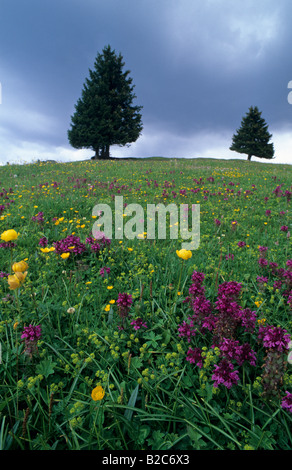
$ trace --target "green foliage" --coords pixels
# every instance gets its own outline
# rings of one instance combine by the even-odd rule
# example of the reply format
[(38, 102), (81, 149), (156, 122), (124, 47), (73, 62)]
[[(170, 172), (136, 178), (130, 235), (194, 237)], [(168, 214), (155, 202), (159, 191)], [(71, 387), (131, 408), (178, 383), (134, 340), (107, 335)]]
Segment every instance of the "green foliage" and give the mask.
[[(0, 248), (1, 272), (10, 274), (12, 261), (28, 260), (28, 274), (20, 290), (10, 291), (6, 277), (0, 278), (0, 331), (1, 353), (0, 376), (0, 448), (7, 450), (159, 450), (167, 451), (200, 450), (290, 450), (292, 445), (292, 414), (280, 406), (283, 395), (292, 389), (292, 371), (285, 355), (272, 359), (259, 343), (257, 333), (260, 326), (267, 324), (279, 326), (291, 333), (291, 307), (287, 302), (287, 285), (283, 282), (275, 286), (276, 276), (274, 271), (259, 264), (260, 247), (267, 247), (265, 254), (268, 263), (277, 263), (280, 270), (287, 269), (287, 260), (291, 259), (290, 210), (291, 168), (287, 165), (270, 165), (233, 161), (140, 159), (142, 160), (83, 162), (68, 164), (41, 164), (1, 167), (0, 175), (6, 190), (1, 203), (6, 204), (0, 218), (0, 233), (13, 228), (19, 235), (14, 249)], [(123, 195), (125, 203), (138, 202), (146, 211), (147, 203), (201, 204), (200, 246), (186, 262), (178, 258), (176, 252), (181, 246), (181, 240), (116, 239), (97, 252), (87, 250), (79, 255), (72, 252), (66, 260), (53, 251), (43, 252), (38, 240), (46, 236), (48, 247), (74, 233), (84, 243), (91, 234), (93, 223), (92, 210), (97, 201), (112, 204), (113, 194)], [(214, 388), (213, 371), (219, 360), (218, 351), (211, 346), (211, 332), (195, 335), (191, 343), (179, 336), (178, 327), (193, 314), (187, 299), (193, 271), (205, 272), (204, 285), (207, 299), (215, 303), (219, 285), (226, 281), (242, 282), (239, 304), (256, 312), (256, 327), (253, 333), (239, 331), (238, 340), (249, 343), (257, 353), (256, 367), (246, 363), (238, 369), (240, 381), (229, 390), (224, 385)], [(31, 324), (42, 326), (42, 335), (32, 357), (25, 354), (25, 345), (21, 337), (24, 327)], [(117, 301), (119, 292), (130, 293), (134, 301), (123, 323), (118, 314)], [(185, 360), (190, 343), (203, 351), (202, 368)], [(271, 383), (261, 367), (271, 364), (278, 391), (267, 397), (264, 392)], [(92, 400), (92, 390), (100, 385), (106, 393), (99, 401)], [(132, 322), (140, 317), (148, 326), (135, 330)], [(43, 211), (43, 223), (31, 219)], [(111, 272), (99, 275), (102, 267), (109, 267)], [(259, 283), (256, 277), (265, 275), (267, 282)]]
[(232, 143), (230, 149), (239, 153), (243, 153), (248, 155), (248, 160), (250, 160), (252, 156), (268, 159), (272, 159), (274, 155), (274, 148), (273, 143), (268, 143), (272, 136), (268, 131), (268, 127), (257, 107), (250, 107), (248, 112), (241, 122), (241, 126), (233, 136)]
[(129, 77), (129, 71), (123, 71), (124, 63), (121, 54), (117, 55), (108, 45), (98, 54), (94, 64), (94, 69), (89, 71), (89, 78), (86, 78), (81, 97), (77, 102), (74, 114), (71, 118), (71, 128), (68, 132), (69, 143), (76, 148), (92, 148), (96, 153), (96, 158), (109, 158), (109, 149), (111, 145), (125, 145), (136, 141), (142, 130), (141, 116), (140, 112), (142, 107), (133, 105), (133, 101), (136, 97), (133, 91), (132, 78)]

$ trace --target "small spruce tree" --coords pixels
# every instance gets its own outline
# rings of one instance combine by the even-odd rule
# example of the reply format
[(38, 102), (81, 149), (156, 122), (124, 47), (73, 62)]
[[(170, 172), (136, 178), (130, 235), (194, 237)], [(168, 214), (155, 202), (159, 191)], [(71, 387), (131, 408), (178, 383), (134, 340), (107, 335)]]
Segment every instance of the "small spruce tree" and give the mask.
[(274, 157), (274, 148), (273, 143), (268, 143), (272, 136), (268, 131), (268, 126), (262, 116), (257, 107), (250, 107), (248, 112), (241, 122), (241, 126), (233, 136), (230, 150), (240, 153), (248, 154), (247, 158), (250, 162), (252, 155), (260, 158), (271, 159)]
[(118, 145), (123, 146), (136, 141), (142, 130), (141, 113), (142, 106), (134, 106), (133, 101), (136, 97), (133, 91), (132, 79), (129, 75), (130, 71), (123, 71), (124, 63), (121, 54), (118, 55), (107, 45), (96, 57), (93, 70), (89, 70), (89, 78), (87, 78), (83, 87), (81, 97), (75, 106), (75, 112), (71, 119), (71, 127), (68, 131), (68, 139), (73, 148), (91, 148), (95, 153), (95, 158), (109, 159), (109, 150), (111, 145)]

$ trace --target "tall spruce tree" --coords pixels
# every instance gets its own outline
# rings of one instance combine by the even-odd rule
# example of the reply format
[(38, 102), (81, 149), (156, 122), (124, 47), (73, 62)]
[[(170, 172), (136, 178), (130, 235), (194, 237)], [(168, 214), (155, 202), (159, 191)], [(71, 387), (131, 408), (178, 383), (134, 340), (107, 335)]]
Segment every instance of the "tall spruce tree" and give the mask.
[(262, 116), (257, 107), (250, 107), (248, 112), (241, 122), (241, 126), (233, 136), (230, 150), (240, 153), (248, 154), (247, 158), (250, 162), (252, 155), (260, 158), (271, 159), (274, 157), (274, 148), (273, 143), (268, 143), (272, 136), (268, 131), (268, 126)]
[(84, 83), (81, 95), (75, 106), (75, 112), (71, 119), (71, 127), (68, 131), (68, 139), (73, 148), (89, 148), (95, 151), (95, 158), (109, 159), (110, 153), (110, 145), (116, 145), (124, 146), (137, 140), (143, 128), (140, 112), (143, 106), (133, 106), (133, 100), (137, 97), (133, 92), (132, 78), (129, 77), (130, 70), (123, 71), (124, 64), (122, 54), (117, 55), (108, 44), (96, 57), (93, 70), (89, 69), (89, 76)]

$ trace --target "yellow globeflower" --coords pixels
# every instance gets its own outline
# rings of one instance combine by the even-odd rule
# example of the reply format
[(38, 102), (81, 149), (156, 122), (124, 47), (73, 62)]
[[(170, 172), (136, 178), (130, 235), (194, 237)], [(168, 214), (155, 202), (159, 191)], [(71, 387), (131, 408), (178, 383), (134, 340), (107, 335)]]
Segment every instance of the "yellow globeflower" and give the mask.
[(23, 272), (27, 270), (28, 268), (28, 264), (23, 260), (19, 262), (15, 262), (12, 266), (12, 270), (15, 272)]
[(16, 231), (12, 229), (6, 231), (1, 234), (1, 239), (5, 241), (6, 242), (13, 241), (11, 240), (16, 240), (18, 237), (18, 235)]
[(16, 272), (15, 274), (11, 275), (8, 276), (8, 280), (9, 288), (12, 290), (14, 290), (20, 287), (23, 283), (26, 277), (27, 273), (27, 271), (25, 272)]
[(68, 253), (63, 253), (60, 255), (62, 259), (67, 259), (70, 255), (70, 253), (66, 252)]
[(177, 256), (185, 260), (187, 260), (192, 257), (192, 252), (190, 250), (182, 249), (180, 250), (176, 250), (176, 252)]
[(94, 388), (91, 393), (91, 396), (94, 401), (98, 401), (102, 400), (105, 394), (105, 390), (101, 387), (103, 386), (98, 386)]

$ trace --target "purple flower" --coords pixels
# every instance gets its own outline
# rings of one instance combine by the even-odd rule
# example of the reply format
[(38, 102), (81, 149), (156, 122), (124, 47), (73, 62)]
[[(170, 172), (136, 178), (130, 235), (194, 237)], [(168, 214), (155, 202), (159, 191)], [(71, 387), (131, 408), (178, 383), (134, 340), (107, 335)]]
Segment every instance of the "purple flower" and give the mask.
[(14, 242), (8, 241), (9, 242), (4, 242), (0, 243), (0, 248), (6, 248), (8, 249), (16, 247), (18, 245)]
[(125, 318), (127, 316), (132, 303), (133, 302), (131, 294), (123, 293), (119, 293), (117, 303), (119, 310), (119, 314), (121, 318)]
[(183, 322), (178, 328), (179, 336), (182, 337), (186, 337), (188, 342), (190, 342), (192, 337), (196, 335), (196, 330), (194, 329), (193, 322), (190, 323), (190, 324), (184, 321)]
[(281, 406), (283, 409), (287, 409), (291, 414), (292, 412), (292, 393), (286, 391), (286, 395), (282, 400)]
[(201, 285), (205, 277), (204, 273), (200, 272), (194, 271), (191, 278), (194, 283), (197, 284)]
[(37, 215), (32, 217), (32, 220), (38, 222), (40, 224), (44, 223), (44, 221), (43, 212), (39, 212)]
[(37, 343), (41, 336), (41, 327), (40, 325), (36, 326), (34, 326), (30, 324), (28, 327), (25, 327), (21, 336), (21, 339), (23, 339), (25, 344), (25, 348), (24, 353), (29, 356), (32, 357), (35, 352), (37, 352)]
[(46, 237), (42, 237), (41, 239), (40, 237), (39, 244), (41, 247), (46, 247), (48, 243), (48, 239)]
[(286, 390), (286, 395), (283, 399), (281, 405), (284, 410), (285, 408), (292, 413), (292, 393), (291, 393)]
[(0, 278), (8, 277), (9, 275), (9, 273), (6, 273), (1, 271), (0, 274)]
[(243, 327), (245, 332), (253, 332), (255, 328), (256, 322), (256, 311), (253, 311), (248, 308), (240, 310), (235, 314), (235, 315), (237, 319), (241, 322), (242, 327)]
[(284, 351), (288, 350), (288, 345), (290, 341), (290, 334), (284, 329), (280, 327), (276, 327), (268, 325), (259, 327), (259, 331), (258, 338), (262, 341), (265, 348), (269, 348), (274, 349), (278, 351)]
[(252, 365), (256, 365), (256, 353), (252, 350), (250, 345), (247, 343), (240, 345), (239, 341), (230, 339), (224, 338), (223, 342), (219, 346), (222, 356), (230, 360), (235, 360), (240, 367), (246, 360)]
[(239, 241), (238, 244), (239, 247), (243, 247), (247, 244), (243, 241)]
[(78, 236), (70, 235), (69, 236), (62, 240), (58, 241), (53, 244), (55, 248), (55, 252), (58, 254), (67, 253), (71, 253), (80, 254), (87, 250), (85, 244), (81, 243), (80, 239)]
[(259, 246), (259, 251), (262, 253), (266, 252), (268, 249), (268, 247), (263, 246)]
[(131, 323), (131, 325), (133, 325), (135, 330), (137, 330), (141, 328), (142, 327), (147, 328), (147, 324), (145, 321), (144, 324), (142, 318), (138, 318), (134, 320)]
[(110, 272), (110, 268), (108, 267), (102, 267), (99, 272), (102, 277), (104, 277), (106, 271), (107, 274), (111, 273)]
[(284, 225), (282, 226), (281, 226), (280, 230), (284, 232), (287, 232), (288, 230), (288, 226)]
[(186, 360), (191, 363), (195, 364), (200, 368), (202, 368), (203, 364), (202, 355), (201, 357), (201, 352), (200, 348), (193, 348), (195, 349), (190, 348), (187, 352), (187, 355)]
[(258, 260), (258, 264), (261, 266), (263, 266), (263, 267), (268, 265), (268, 263), (267, 259), (263, 258), (259, 258)]
[(257, 276), (257, 279), (258, 283), (268, 283), (268, 278), (266, 277), (261, 276)]
[(216, 389), (221, 384), (223, 385), (229, 389), (231, 388), (233, 384), (237, 384), (239, 380), (238, 374), (238, 370), (234, 370), (234, 367), (232, 363), (225, 359), (222, 359), (222, 360), (219, 364), (215, 366), (214, 372), (212, 376), (212, 380), (214, 380), (214, 384), (213, 384)]
[(224, 296), (235, 299), (239, 296), (242, 286), (242, 284), (235, 281), (231, 281), (229, 282), (225, 282), (220, 285), (219, 284), (218, 292), (218, 296)]

